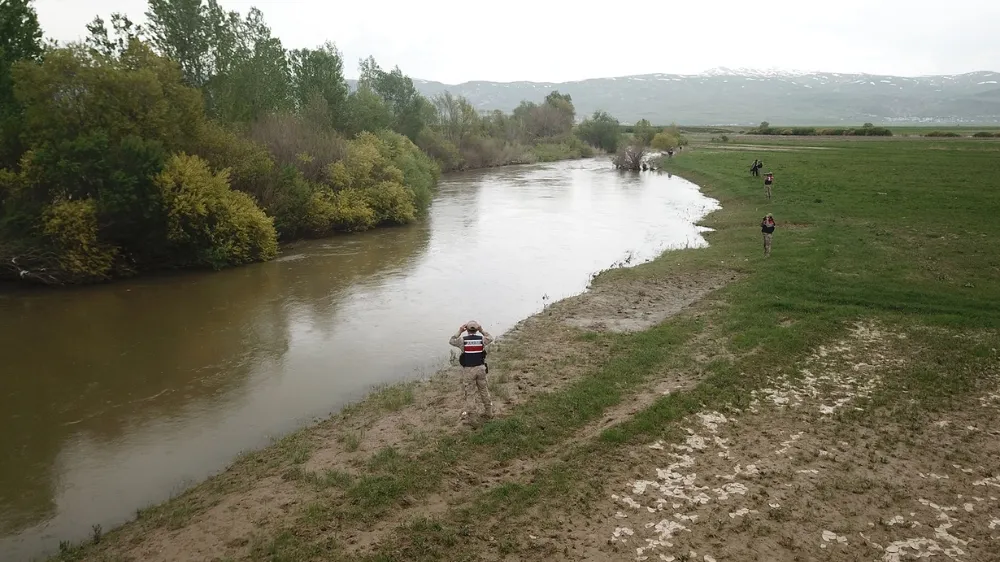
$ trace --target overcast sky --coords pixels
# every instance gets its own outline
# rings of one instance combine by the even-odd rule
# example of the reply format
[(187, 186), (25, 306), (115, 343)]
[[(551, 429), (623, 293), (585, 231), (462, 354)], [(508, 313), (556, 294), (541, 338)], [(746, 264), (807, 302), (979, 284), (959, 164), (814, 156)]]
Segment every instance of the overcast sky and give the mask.
[[(985, 70), (1000, 71), (1000, 0), (952, 0), (944, 3), (925, 0), (696, 0), (676, 2), (668, 0), (633, 0), (626, 2), (515, 0), (383, 0), (379, 1), (323, 0), (220, 0), (225, 8), (245, 13), (252, 5), (260, 8), (273, 31), (288, 48), (312, 47), (332, 39), (345, 56), (345, 74), (356, 78), (357, 60), (372, 54), (384, 69), (397, 65), (409, 76), (453, 84), (470, 80), (518, 81), (559, 81), (650, 73), (697, 73), (718, 66), (856, 72), (903, 75), (946, 74)], [(35, 4), (46, 36), (63, 42), (83, 38), (86, 24), (99, 14), (106, 19), (114, 11), (126, 13), (134, 21), (145, 19), (146, 0), (36, 0)]]

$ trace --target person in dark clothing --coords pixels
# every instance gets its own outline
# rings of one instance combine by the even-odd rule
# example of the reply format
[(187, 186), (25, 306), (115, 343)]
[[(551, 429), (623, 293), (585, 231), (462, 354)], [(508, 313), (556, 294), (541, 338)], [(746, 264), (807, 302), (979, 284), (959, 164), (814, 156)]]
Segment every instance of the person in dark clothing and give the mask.
[(758, 170), (758, 161), (759, 160), (755, 159), (752, 164), (752, 165), (750, 169), (752, 177), (753, 176), (757, 176)]
[(774, 180), (773, 173), (767, 173), (765, 177), (764, 183), (765, 187), (765, 192), (768, 199), (771, 199), (772, 193), (772, 185)]
[(776, 224), (771, 214), (769, 212), (762, 220), (761, 227), (764, 240), (764, 251), (765, 257), (769, 257), (771, 253), (771, 248), (772, 236), (776, 226)]

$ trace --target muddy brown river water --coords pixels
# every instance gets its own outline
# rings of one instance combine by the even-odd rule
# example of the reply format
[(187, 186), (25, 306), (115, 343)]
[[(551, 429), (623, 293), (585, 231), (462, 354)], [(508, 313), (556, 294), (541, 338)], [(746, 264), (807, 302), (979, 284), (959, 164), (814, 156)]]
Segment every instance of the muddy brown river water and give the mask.
[(602, 158), (453, 175), (444, 177), (426, 220), (415, 225), (292, 245), (275, 261), (230, 270), (147, 278), (72, 290), (2, 292), (0, 301), (0, 560), (27, 560), (55, 552), (60, 541), (86, 538), (95, 523), (108, 530), (134, 516), (136, 509), (152, 505), (221, 470), (242, 451), (258, 447), (362, 397), (374, 386), (428, 375), (448, 364), (448, 338), (465, 320), (476, 319), (497, 335), (550, 302), (584, 291), (592, 274), (632, 255), (635, 264), (668, 249), (706, 244), (695, 222), (719, 205), (685, 180), (656, 172), (619, 173)]

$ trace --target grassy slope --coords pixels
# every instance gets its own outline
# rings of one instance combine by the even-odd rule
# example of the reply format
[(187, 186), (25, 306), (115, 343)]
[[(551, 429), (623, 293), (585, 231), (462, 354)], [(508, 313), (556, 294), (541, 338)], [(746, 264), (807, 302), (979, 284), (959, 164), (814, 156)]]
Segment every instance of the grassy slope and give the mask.
[[(703, 185), (708, 193), (720, 199), (724, 208), (704, 221), (717, 231), (709, 235), (710, 249), (668, 254), (651, 264), (634, 270), (611, 272), (601, 281), (614, 283), (616, 277), (665, 275), (723, 265), (751, 274), (725, 291), (727, 311), (715, 314), (718, 325), (735, 351), (746, 351), (736, 361), (713, 361), (695, 389), (662, 398), (630, 420), (604, 432), (525, 481), (508, 483), (484, 492), (465, 507), (433, 521), (420, 521), (400, 530), (395, 540), (385, 542), (373, 560), (475, 559), (482, 554), (532, 556), (523, 529), (568, 512), (587, 512), (588, 506), (602, 496), (628, 445), (678, 435), (677, 421), (691, 412), (724, 404), (747, 405), (747, 391), (762, 384), (764, 373), (789, 367), (813, 348), (845, 332), (845, 322), (873, 317), (892, 324), (934, 324), (954, 329), (1000, 328), (1000, 246), (993, 225), (1000, 208), (1000, 193), (991, 188), (1000, 171), (1000, 147), (975, 143), (941, 145), (846, 143), (839, 150), (755, 154), (693, 150), (669, 162), (669, 168)], [(910, 384), (929, 411), (978, 388), (977, 371), (997, 342), (961, 343), (932, 339), (924, 342), (923, 366), (912, 371)], [(619, 350), (610, 361), (657, 370), (668, 366), (650, 350), (684, 324), (677, 319), (627, 339), (634, 345)], [(766, 204), (758, 181), (741, 172), (756, 155), (768, 160), (776, 174), (775, 200)], [(772, 259), (762, 259), (758, 218), (771, 211), (779, 224)], [(790, 328), (778, 329), (779, 322), (794, 322)], [(611, 362), (613, 371), (629, 372)], [(893, 408), (891, 417), (905, 413)], [(551, 557), (559, 552), (534, 553)], [(692, 353), (682, 347), (671, 352)]]
[[(827, 143), (836, 150), (785, 152), (713, 151), (711, 145), (688, 151), (668, 162), (669, 169), (703, 185), (706, 192), (722, 201), (723, 209), (706, 218), (711, 248), (670, 253), (647, 265), (604, 273), (596, 283), (617, 284), (727, 270), (741, 277), (716, 295), (720, 305), (695, 307), (697, 314), (682, 315), (636, 335), (579, 334), (580, 342), (606, 350), (604, 363), (570, 386), (534, 398), (471, 433), (435, 436), (375, 453), (355, 474), (304, 474), (293, 469), (310, 455), (301, 434), (237, 464), (234, 472), (202, 487), (237, 494), (240, 488), (224, 485), (248, 466), (300, 482), (307, 490), (341, 490), (334, 494), (317, 493), (304, 510), (277, 527), (261, 531), (246, 557), (263, 560), (356, 559), (328, 528), (388, 524), (396, 529), (379, 537), (363, 555), (366, 560), (468, 560), (514, 556), (524, 560), (561, 553), (540, 550), (524, 537), (524, 529), (555, 525), (567, 513), (585, 516), (607, 495), (609, 482), (627, 468), (628, 448), (657, 439), (676, 439), (680, 433), (677, 422), (695, 411), (730, 404), (744, 407), (750, 390), (765, 384), (767, 373), (792, 367), (815, 347), (843, 334), (849, 321), (873, 317), (891, 325), (935, 325), (951, 330), (1000, 328), (1000, 246), (995, 226), (1000, 210), (1000, 195), (993, 186), (1000, 175), (1000, 145), (988, 141)], [(929, 339), (922, 342), (921, 365), (905, 376), (918, 401), (902, 405), (881, 401), (895, 415), (920, 416), (921, 409), (946, 408), (958, 398), (978, 389), (977, 373), (998, 343), (995, 335), (984, 340)], [(675, 370), (697, 372), (696, 380), (685, 390), (662, 397), (623, 422), (601, 431), (587, 432), (611, 410), (634, 399), (648, 382)], [(431, 517), (419, 517), (421, 500), (452, 488), (458, 471), (496, 475), (489, 485), (451, 494), (447, 510)], [(183, 525), (200, 507), (183, 497), (151, 511), (137, 529)], [(745, 168), (757, 156), (776, 174), (775, 199), (766, 203), (759, 180), (750, 177)], [(65, 559), (115, 559), (120, 545), (113, 534), (96, 547), (86, 547), (66, 555)], [(763, 259), (758, 223), (764, 212), (772, 212), (779, 226), (771, 259)], [(732, 353), (705, 362), (697, 361), (706, 333)], [(415, 516), (393, 522), (393, 511), (416, 505)], [(502, 356), (497, 357), (497, 372), (503, 371)]]

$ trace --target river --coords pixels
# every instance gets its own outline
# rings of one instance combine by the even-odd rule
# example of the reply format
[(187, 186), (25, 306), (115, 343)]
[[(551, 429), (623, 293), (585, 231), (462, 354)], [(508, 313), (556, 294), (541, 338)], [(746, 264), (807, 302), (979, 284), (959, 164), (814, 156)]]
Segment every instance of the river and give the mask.
[(80, 541), (96, 523), (107, 530), (133, 517), (136, 509), (158, 503), (224, 468), (239, 452), (258, 447), (364, 396), (374, 386), (428, 375), (448, 364), (448, 339), (464, 321), (475, 319), (497, 335), (552, 301), (585, 291), (592, 274), (632, 254), (636, 263), (668, 249), (706, 244), (694, 222), (719, 206), (686, 180), (659, 172), (625, 173), (613, 170), (604, 158), (455, 174), (444, 177), (426, 219), (414, 225), (291, 245), (275, 261), (228, 270), (145, 278), (72, 290), (0, 292), (0, 560), (23, 560), (54, 552), (61, 540)]

